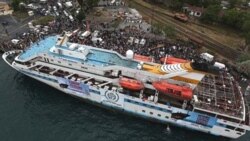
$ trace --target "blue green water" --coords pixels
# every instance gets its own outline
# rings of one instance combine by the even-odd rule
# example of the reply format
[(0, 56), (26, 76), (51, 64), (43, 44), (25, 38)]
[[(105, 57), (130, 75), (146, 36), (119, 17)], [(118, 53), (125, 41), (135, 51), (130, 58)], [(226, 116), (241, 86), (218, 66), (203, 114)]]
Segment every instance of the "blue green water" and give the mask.
[[(169, 134), (165, 132), (166, 126), (161, 124), (152, 122), (139, 118), (128, 115), (106, 110), (71, 97), (48, 86), (21, 74), (12, 69), (4, 63), (2, 59), (0, 59), (0, 141), (81, 141), (163, 141), (223, 141), (228, 139), (215, 137), (210, 135), (171, 126), (171, 133)], [(248, 134), (236, 140), (237, 141), (250, 141), (250, 133), (246, 133)]]

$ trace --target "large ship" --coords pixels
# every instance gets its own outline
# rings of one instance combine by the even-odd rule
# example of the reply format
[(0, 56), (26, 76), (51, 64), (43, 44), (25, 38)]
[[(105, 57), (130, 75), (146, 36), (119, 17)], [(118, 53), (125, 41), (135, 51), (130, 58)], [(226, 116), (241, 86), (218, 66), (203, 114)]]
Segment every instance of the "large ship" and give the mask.
[(194, 64), (188, 61), (172, 61), (170, 64), (166, 63), (160, 64), (148, 61), (141, 62), (140, 58), (134, 59), (135, 53), (129, 49), (124, 56), (114, 51), (94, 47), (70, 42), (67, 36), (50, 36), (32, 44), (27, 50), (14, 50), (5, 52), (2, 56), (6, 63), (16, 70), (28, 76), (51, 86), (69, 95), (90, 101), (103, 107), (115, 109), (124, 112), (130, 113), (134, 115), (167, 124), (174, 125), (215, 135), (231, 138), (237, 138), (245, 134), (250, 130), (248, 107), (238, 84), (229, 73), (222, 73), (217, 75), (197, 70)]

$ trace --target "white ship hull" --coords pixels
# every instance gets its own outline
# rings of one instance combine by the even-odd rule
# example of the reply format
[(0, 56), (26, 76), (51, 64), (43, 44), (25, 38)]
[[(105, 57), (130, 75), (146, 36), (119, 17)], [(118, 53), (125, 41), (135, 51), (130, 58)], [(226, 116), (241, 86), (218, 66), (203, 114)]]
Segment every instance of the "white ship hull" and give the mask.
[(246, 131), (240, 132), (226, 128), (219, 123), (227, 122), (219, 119), (215, 119), (217, 120), (216, 124), (208, 126), (204, 126), (204, 125), (189, 121), (180, 119), (172, 118), (172, 113), (185, 113), (187, 114), (193, 111), (189, 111), (174, 107), (161, 104), (156, 104), (150, 101), (145, 101), (141, 99), (119, 93), (120, 92), (115, 92), (111, 90), (106, 90), (90, 86), (89, 87), (90, 90), (89, 93), (78, 92), (67, 88), (63, 88), (59, 86), (58, 79), (54, 76), (30, 70), (21, 69), (19, 66), (14, 63), (9, 63), (5, 58), (12, 53), (8, 52), (8, 53), (3, 54), (3, 58), (11, 67), (24, 74), (39, 81), (44, 83), (61, 91), (72, 96), (76, 97), (102, 105), (106, 107), (112, 107), (138, 116), (155, 120), (167, 124), (171, 124), (182, 127), (203, 132), (209, 134), (231, 138), (237, 138), (245, 134)]

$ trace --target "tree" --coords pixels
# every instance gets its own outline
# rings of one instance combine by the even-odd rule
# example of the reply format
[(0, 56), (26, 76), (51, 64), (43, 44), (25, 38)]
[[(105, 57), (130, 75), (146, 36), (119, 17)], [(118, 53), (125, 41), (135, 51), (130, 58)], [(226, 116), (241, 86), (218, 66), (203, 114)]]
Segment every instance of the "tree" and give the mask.
[(238, 1), (239, 0), (229, 0), (230, 6), (230, 8), (234, 8)]
[(85, 0), (77, 0), (77, 1), (81, 7), (82, 9), (84, 1)]
[(237, 69), (241, 72), (245, 73), (246, 75), (250, 76), (250, 60), (247, 60), (243, 62), (237, 64)]
[(87, 11), (92, 8), (98, 4), (99, 0), (77, 0), (79, 4), (81, 7), (81, 9), (86, 9)]
[(240, 54), (240, 55), (237, 60), (237, 62), (241, 63), (242, 62), (249, 60), (250, 60), (250, 54), (246, 52), (247, 53), (244, 53)]
[(230, 26), (239, 30), (242, 28), (242, 24), (244, 23), (245, 17), (244, 19), (245, 15), (243, 12), (238, 11), (234, 9), (228, 9), (230, 10), (226, 10), (225, 9), (224, 14), (222, 17), (222, 23), (226, 24), (226, 25)]
[(250, 31), (244, 34), (245, 40), (246, 48), (250, 49), (249, 45), (250, 47)]
[(20, 0), (12, 0), (12, 3), (11, 4), (14, 10), (14, 11), (18, 11), (19, 10), (19, 6)]
[(77, 15), (76, 16), (76, 17), (78, 20), (80, 22), (85, 19), (86, 16), (85, 15), (84, 11), (81, 9)]
[(250, 20), (248, 20), (244, 21), (244, 22), (241, 29), (242, 29), (242, 31), (246, 33), (250, 32)]
[(180, 10), (182, 7), (184, 3), (184, 0), (171, 0), (171, 2), (169, 6), (171, 8), (175, 10)]
[(219, 5), (210, 5), (212, 6), (208, 6), (208, 7), (204, 13), (202, 15), (200, 19), (202, 22), (207, 23), (211, 23), (218, 22), (219, 20), (219, 16), (218, 16), (221, 9)]

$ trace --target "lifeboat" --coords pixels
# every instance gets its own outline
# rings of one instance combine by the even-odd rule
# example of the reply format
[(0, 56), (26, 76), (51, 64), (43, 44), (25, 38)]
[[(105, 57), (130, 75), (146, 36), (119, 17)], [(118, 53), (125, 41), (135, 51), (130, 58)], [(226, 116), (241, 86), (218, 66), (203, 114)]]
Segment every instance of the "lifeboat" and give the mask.
[(162, 80), (164, 81), (157, 81), (153, 82), (153, 84), (151, 85), (153, 85), (155, 89), (164, 94), (166, 94), (172, 97), (182, 100), (191, 100), (193, 96), (193, 94), (192, 89), (185, 86), (179, 86), (174, 84), (168, 83), (169, 82)]
[(166, 64), (176, 64), (183, 63), (187, 63), (190, 61), (183, 59), (172, 57), (164, 57), (159, 60), (163, 63), (166, 61)]
[(119, 83), (123, 88), (131, 90), (136, 91), (142, 90), (144, 87), (143, 83), (141, 81), (133, 79), (125, 78), (123, 77), (119, 79)]

